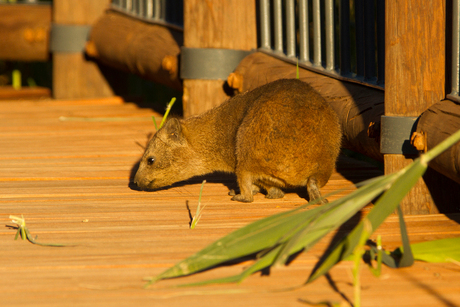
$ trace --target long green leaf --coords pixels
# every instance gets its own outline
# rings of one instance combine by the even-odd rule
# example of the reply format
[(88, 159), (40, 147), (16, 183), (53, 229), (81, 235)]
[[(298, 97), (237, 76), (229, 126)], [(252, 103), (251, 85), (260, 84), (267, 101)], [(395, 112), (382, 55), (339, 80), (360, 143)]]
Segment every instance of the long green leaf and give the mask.
[[(396, 174), (398, 174), (398, 178), (386, 192), (379, 198), (374, 207), (366, 217), (370, 221), (371, 227), (370, 236), (391, 213), (396, 209), (400, 202), (425, 171), (427, 167), (427, 163), (421, 163), (421, 159), (417, 159), (416, 161)], [(352, 254), (358, 243), (364, 229), (362, 220), (353, 230), (350, 234), (343, 238), (325, 258), (321, 260), (319, 265), (311, 274), (307, 282), (308, 283), (327, 273), (332, 266)]]
[[(413, 244), (411, 246), (415, 261), (416, 260), (428, 262), (448, 262), (455, 261), (460, 262), (460, 237), (455, 238), (449, 238), (430, 241)], [(393, 253), (398, 254), (402, 253), (403, 248), (399, 248)]]
[[(297, 224), (302, 220), (315, 213), (320, 207), (306, 211), (297, 209), (271, 216), (248, 225), (216, 241), (204, 249), (188, 258), (180, 262), (173, 267), (167, 270), (152, 280), (152, 282), (162, 279), (187, 275), (209, 268), (222, 263), (261, 251), (277, 243), (278, 240), (293, 227), (292, 223)], [(299, 210), (302, 214), (294, 215)], [(293, 216), (293, 220), (288, 218)]]
[[(368, 181), (368, 185), (362, 189), (357, 190), (343, 198), (311, 210), (305, 211), (303, 207), (269, 217), (253, 223), (232, 233), (210, 245), (201, 251), (179, 263), (152, 279), (150, 283), (163, 279), (187, 275), (209, 268), (222, 263), (258, 252), (283, 243), (287, 241), (306, 225), (315, 220), (315, 226), (302, 241), (302, 246), (296, 245), (294, 249), (290, 248), (290, 254), (294, 253), (309, 245), (311, 246), (325, 235), (340, 225), (337, 221), (337, 217), (345, 222), (371, 200), (381, 193), (388, 184), (393, 180), (391, 176), (387, 176)], [(271, 253), (265, 258), (261, 258), (251, 270), (264, 263), (259, 270), (272, 264), (275, 254)], [(352, 212), (346, 212), (347, 206), (352, 206)], [(330, 215), (334, 216), (332, 220), (325, 219)], [(361, 199), (360, 204), (356, 205), (356, 199)]]
[[(372, 232), (376, 230), (385, 219), (389, 215), (396, 209), (400, 202), (426, 170), (429, 161), (433, 159), (445, 150), (456, 143), (460, 140), (460, 130), (459, 130), (439, 144), (434, 148), (397, 173), (399, 177), (395, 182), (379, 199), (367, 217), (372, 225)], [(308, 283), (327, 273), (331, 267), (351, 254), (357, 245), (363, 229), (363, 221), (354, 228), (352, 232), (338, 243), (330, 253), (325, 256), (311, 274), (307, 282)]]

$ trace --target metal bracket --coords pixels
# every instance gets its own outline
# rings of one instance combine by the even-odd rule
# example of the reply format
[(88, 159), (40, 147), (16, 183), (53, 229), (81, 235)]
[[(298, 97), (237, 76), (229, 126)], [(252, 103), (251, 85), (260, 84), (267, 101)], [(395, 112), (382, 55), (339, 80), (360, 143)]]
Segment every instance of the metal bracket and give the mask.
[(419, 154), (418, 150), (410, 142), (412, 133), (415, 132), (417, 124), (418, 117), (390, 116), (381, 116), (381, 137), (380, 150), (382, 154), (392, 154), (415, 155)]
[(194, 79), (225, 80), (231, 72), (233, 72), (243, 58), (252, 53), (254, 51), (210, 48), (193, 48), (181, 47), (180, 75), (182, 79)]
[(50, 48), (51, 52), (58, 52), (79, 53), (84, 51), (86, 42), (88, 38), (91, 26), (87, 25), (72, 25), (52, 24), (50, 42)]

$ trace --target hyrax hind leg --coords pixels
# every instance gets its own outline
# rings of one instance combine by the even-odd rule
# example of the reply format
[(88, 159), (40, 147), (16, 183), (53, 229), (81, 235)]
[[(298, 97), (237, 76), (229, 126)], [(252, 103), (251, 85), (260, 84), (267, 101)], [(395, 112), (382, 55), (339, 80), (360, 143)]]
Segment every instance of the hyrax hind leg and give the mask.
[(276, 199), (283, 198), (285, 194), (282, 190), (276, 187), (269, 187), (271, 188), (266, 188), (267, 193), (265, 197), (268, 199)]
[[(316, 199), (321, 198), (321, 194), (317, 184), (317, 181), (315, 177), (310, 177), (307, 182), (307, 190), (309, 197), (309, 201), (312, 201)], [(323, 198), (319, 203), (322, 204), (324, 204), (328, 203), (327, 199)]]
[(246, 171), (241, 171), (243, 172), (237, 172), (237, 181), (239, 186), (240, 192), (240, 194), (236, 194), (236, 195), (232, 197), (232, 200), (243, 202), (252, 202), (253, 200), (253, 193), (254, 187), (256, 187), (255, 193), (254, 192), (255, 195), (258, 191), (258, 187), (254, 186), (253, 180), (253, 176), (250, 172)]

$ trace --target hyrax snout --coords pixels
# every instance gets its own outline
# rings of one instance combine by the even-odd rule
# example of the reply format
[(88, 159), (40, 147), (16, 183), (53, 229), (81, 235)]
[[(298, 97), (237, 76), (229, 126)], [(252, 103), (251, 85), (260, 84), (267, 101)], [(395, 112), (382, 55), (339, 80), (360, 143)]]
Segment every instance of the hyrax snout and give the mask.
[(262, 189), (266, 191), (266, 198), (280, 198), (284, 196), (283, 188), (305, 186), (311, 200), (321, 197), (319, 188), (325, 185), (333, 171), (340, 148), (341, 138), (341, 131), (337, 115), (321, 96), (307, 84), (295, 79), (283, 79), (272, 82), (248, 92), (236, 96), (203, 114), (183, 120), (171, 119), (151, 139), (140, 162), (134, 181), (142, 189), (157, 189), (196, 176), (218, 171), (236, 174), (240, 193), (233, 196), (233, 200), (252, 203), (254, 194)]

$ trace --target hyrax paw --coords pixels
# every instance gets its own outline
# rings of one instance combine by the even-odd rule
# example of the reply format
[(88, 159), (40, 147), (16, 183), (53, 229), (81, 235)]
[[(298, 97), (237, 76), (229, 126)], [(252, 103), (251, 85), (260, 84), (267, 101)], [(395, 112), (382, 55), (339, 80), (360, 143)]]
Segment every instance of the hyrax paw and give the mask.
[(234, 189), (230, 189), (228, 193), (229, 196), (233, 196), (237, 195)]
[(251, 197), (245, 197), (241, 194), (238, 194), (234, 196), (230, 199), (232, 200), (242, 202), (246, 202), (248, 203), (253, 201), (253, 198)]
[(273, 187), (272, 187), (267, 190), (267, 193), (265, 197), (268, 199), (276, 199), (283, 198), (285, 194), (281, 189)]

